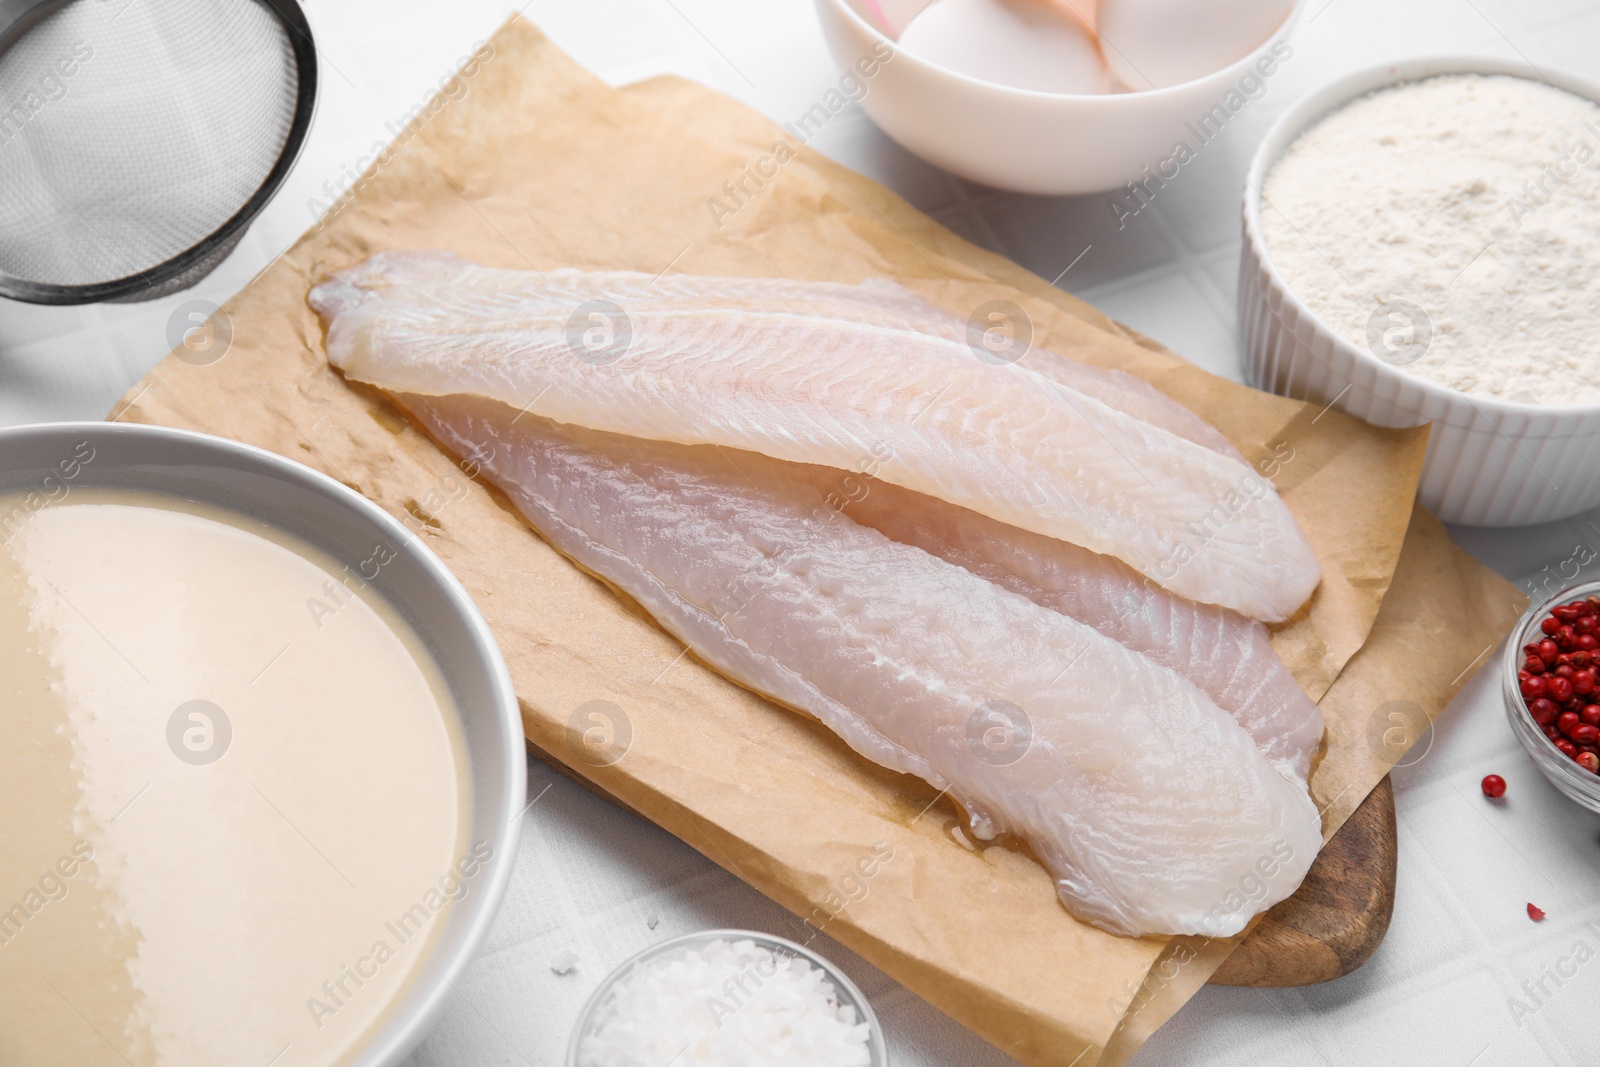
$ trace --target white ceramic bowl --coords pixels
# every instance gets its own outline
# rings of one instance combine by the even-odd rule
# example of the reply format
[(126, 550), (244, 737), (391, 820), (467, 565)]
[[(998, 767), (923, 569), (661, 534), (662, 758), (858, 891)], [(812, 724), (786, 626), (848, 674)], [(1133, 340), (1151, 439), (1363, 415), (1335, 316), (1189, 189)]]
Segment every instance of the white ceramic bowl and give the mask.
[[(1213, 121), (1218, 130), (1234, 119), (1227, 107), (1230, 90), (1244, 101), (1268, 92), (1279, 61), (1270, 53), (1275, 46), (1283, 50), (1301, 6), (1298, 2), (1275, 34), (1246, 57), (1203, 78), (1170, 87), (1132, 93), (1096, 95), (1054, 94), (999, 86), (945, 69), (898, 48), (870, 77), (861, 78), (861, 106), (888, 135), (923, 159), (972, 181), (1019, 192), (1050, 195), (1080, 194), (1119, 188), (1127, 182), (1147, 180), (1147, 174), (1175, 176), (1174, 147), (1180, 141), (1203, 153), (1200, 139), (1186, 124), (1199, 124), (1216, 106), (1224, 109)], [(863, 0), (815, 0), (822, 27), (835, 61), (849, 73), (863, 57), (882, 55), (894, 43), (864, 13)], [(1242, 78), (1247, 88), (1259, 84), (1259, 90), (1240, 92)], [(907, 4), (889, 3), (896, 11)]]
[(86, 445), (94, 451), (69, 486), (159, 492), (223, 506), (296, 536), (337, 559), (362, 560), (377, 543), (394, 547), (396, 557), (369, 583), (401, 614), (434, 655), (459, 710), (471, 768), (469, 838), (493, 847), (493, 860), (450, 914), (445, 927), (403, 991), (348, 1061), (348, 1067), (394, 1067), (404, 1060), (430, 1029), (491, 926), (510, 879), (526, 792), (526, 752), (519, 708), (504, 662), (488, 626), (461, 585), (432, 551), (383, 510), (340, 483), (308, 467), (259, 448), (205, 434), (140, 424), (83, 422), (30, 425), (0, 430), (0, 490), (61, 486), (56, 465)]
[[(1516, 526), (1557, 520), (1600, 505), (1600, 406), (1539, 406), (1465, 394), (1410, 374), (1340, 336), (1295, 295), (1273, 263), (1262, 233), (1260, 192), (1271, 169), (1296, 138), (1324, 116), (1374, 89), (1440, 74), (1459, 73), (1506, 74), (1541, 82), (1545, 78), (1526, 63), (1474, 57), (1432, 57), (1369, 68), (1338, 80), (1299, 102), (1276, 122), (1254, 155), (1244, 196), (1240, 299), (1248, 379), (1259, 388), (1333, 407), (1381, 427), (1409, 427), (1433, 423), (1418, 494), (1420, 502), (1448, 522), (1486, 526)], [(1545, 67), (1551, 84), (1580, 96), (1600, 101), (1600, 87)]]

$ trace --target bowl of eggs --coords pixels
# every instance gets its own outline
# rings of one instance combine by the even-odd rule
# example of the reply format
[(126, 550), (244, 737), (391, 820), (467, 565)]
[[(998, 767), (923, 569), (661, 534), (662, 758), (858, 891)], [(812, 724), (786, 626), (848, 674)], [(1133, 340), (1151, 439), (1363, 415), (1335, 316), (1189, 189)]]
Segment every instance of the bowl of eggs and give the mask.
[[(1293, 52), (1287, 40), (1299, 8), (1294, 0), (815, 0), (829, 50), (845, 72), (840, 84), (894, 140), (924, 159), (965, 179), (1009, 190), (1044, 195), (1082, 194), (1149, 182), (1151, 191), (1175, 176), (1246, 107), (1266, 93), (1269, 81)], [(804, 115), (796, 125), (803, 137), (809, 133)]]

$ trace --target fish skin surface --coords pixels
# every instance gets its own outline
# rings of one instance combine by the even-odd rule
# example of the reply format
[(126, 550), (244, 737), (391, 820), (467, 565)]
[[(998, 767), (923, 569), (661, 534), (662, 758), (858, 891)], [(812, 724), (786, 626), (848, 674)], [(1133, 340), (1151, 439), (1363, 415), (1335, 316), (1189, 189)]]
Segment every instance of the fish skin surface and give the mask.
[(796, 475), (816, 487), (846, 515), (902, 543), (914, 545), (1053, 610), (1066, 614), (1189, 679), (1250, 731), (1264, 755), (1284, 772), (1305, 783), (1324, 731), (1323, 715), (1277, 656), (1265, 625), (1218, 606), (1194, 603), (1150, 583), (1120, 561), (1071, 544), (1007, 526), (985, 516), (866, 477), (842, 485), (835, 471), (795, 465)]
[[(1114, 933), (1230, 935), (1297, 887), (1321, 845), (1320, 819), (1303, 785), (1275, 769), (1236, 720), (1186, 679), (1071, 618), (840, 514), (786, 464), (748, 453), (630, 438), (562, 424), (475, 396), (396, 396), (446, 447), (471, 459), (555, 548), (623, 590), (710, 666), (739, 683), (817, 717), (863, 756), (947, 790), (967, 810), (976, 837), (1016, 834), (1051, 873), (1062, 901), (1076, 916)], [(1011, 747), (992, 742), (996, 709), (1015, 730)]]
[[(625, 299), (599, 308), (593, 319), (574, 317), (576, 296), (612, 299), (590, 276), (488, 269), (430, 254), (418, 258), (384, 254), (340, 274), (313, 291), (312, 303), (327, 321), (329, 360), (351, 377), (387, 390), (426, 395), (475, 393), (563, 423), (680, 444), (712, 444), (849, 470), (868, 452), (887, 445), (895, 456), (878, 477), (1016, 526), (1117, 557), (1176, 593), (1272, 622), (1290, 617), (1320, 581), (1320, 566), (1299, 528), (1269, 483), (1244, 463), (1021, 367), (988, 365), (950, 336), (760, 307), (758, 286), (735, 279), (673, 278), (671, 294), (651, 303), (634, 288), (615, 289)], [(611, 340), (585, 349), (590, 329)], [(911, 315), (912, 303), (898, 297), (895, 314)], [(840, 303), (836, 285), (818, 301)]]

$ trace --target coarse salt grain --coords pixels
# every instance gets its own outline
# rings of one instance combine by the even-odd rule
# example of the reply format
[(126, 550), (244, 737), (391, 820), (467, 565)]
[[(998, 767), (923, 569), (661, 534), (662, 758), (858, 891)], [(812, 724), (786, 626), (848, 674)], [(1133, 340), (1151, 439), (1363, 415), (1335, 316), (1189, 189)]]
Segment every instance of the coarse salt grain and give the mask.
[(616, 983), (579, 1044), (578, 1067), (729, 1067), (870, 1067), (869, 1027), (850, 1005), (842, 1004), (827, 973), (802, 958), (773, 951), (747, 940), (719, 940), (644, 962)]

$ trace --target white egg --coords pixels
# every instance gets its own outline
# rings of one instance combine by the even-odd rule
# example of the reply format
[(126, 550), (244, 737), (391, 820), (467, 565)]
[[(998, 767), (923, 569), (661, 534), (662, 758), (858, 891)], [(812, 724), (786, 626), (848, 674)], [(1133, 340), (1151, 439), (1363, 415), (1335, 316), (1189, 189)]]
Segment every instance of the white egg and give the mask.
[(1130, 89), (1140, 90), (1165, 87), (1189, 81), (1221, 69), (1243, 57), (1269, 38), (1291, 11), (1295, 0), (1100, 0), (1098, 23), (1103, 53), (1115, 76)]
[(904, 29), (898, 43), (905, 50), (939, 66), (984, 81), (1022, 89), (1065, 94), (1103, 94), (1112, 90), (1111, 76), (1092, 37), (1076, 21), (1049, 4), (1035, 0), (935, 0)]

